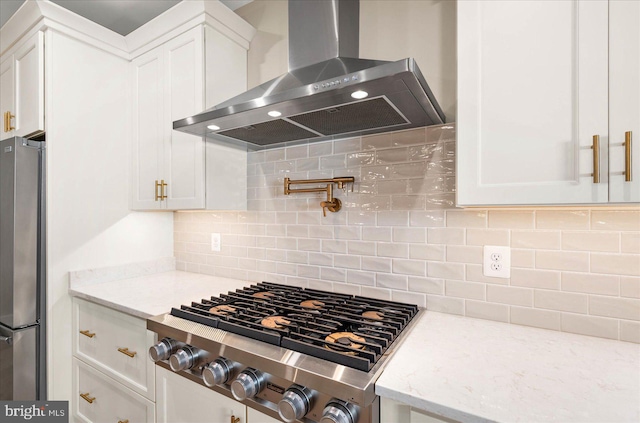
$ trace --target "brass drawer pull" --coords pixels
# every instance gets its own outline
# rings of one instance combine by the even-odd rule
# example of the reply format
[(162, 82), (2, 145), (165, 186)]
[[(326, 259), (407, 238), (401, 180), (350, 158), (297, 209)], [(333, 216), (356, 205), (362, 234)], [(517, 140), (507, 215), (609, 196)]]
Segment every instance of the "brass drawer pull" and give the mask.
[(96, 337), (95, 336), (96, 334), (91, 332), (88, 330), (80, 330), (79, 332), (84, 335), (90, 338)]
[(118, 420), (118, 423), (129, 423), (129, 422), (128, 418), (127, 420)]
[(625, 134), (625, 144), (624, 142), (625, 148), (625, 181), (628, 182), (632, 181), (631, 165), (632, 157), (631, 155), (632, 131), (626, 131)]
[(239, 417), (235, 417), (233, 414), (231, 417), (231, 423), (238, 423), (240, 422), (240, 418)]
[(94, 397), (90, 397), (90, 393), (88, 392), (84, 394), (81, 393), (80, 396), (81, 397), (86, 401), (90, 403), (90, 404), (94, 402), (97, 399)]
[(132, 358), (136, 355), (136, 352), (130, 351), (129, 352), (128, 348), (118, 348), (117, 350), (122, 353)]
[(599, 135), (593, 135), (593, 143), (591, 148), (593, 149), (593, 183), (600, 183), (600, 154)]

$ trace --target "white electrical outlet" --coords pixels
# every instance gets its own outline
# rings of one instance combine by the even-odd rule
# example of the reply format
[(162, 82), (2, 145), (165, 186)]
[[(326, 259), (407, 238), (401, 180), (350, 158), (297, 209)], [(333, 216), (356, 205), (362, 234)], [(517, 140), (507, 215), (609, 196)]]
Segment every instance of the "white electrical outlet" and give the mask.
[(211, 233), (211, 250), (217, 252), (221, 251), (221, 238), (220, 233)]
[(484, 276), (503, 278), (510, 278), (510, 248), (501, 246), (484, 246), (483, 255), (483, 272)]

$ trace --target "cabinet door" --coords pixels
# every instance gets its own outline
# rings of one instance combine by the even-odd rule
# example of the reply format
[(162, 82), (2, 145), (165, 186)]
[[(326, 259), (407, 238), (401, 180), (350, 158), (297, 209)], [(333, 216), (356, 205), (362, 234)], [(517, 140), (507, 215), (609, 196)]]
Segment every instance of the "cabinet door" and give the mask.
[[(491, 1), (458, 1), (458, 102), (457, 125), (457, 192), (459, 205), (492, 205), (598, 203), (608, 201), (606, 146), (608, 142), (608, 2), (599, 0), (577, 1)], [(594, 164), (592, 142), (594, 134), (600, 136), (600, 183), (593, 183)]]
[[(0, 111), (3, 117), (2, 130), (2, 135), (0, 139), (8, 138), (14, 136), (14, 130), (9, 130), (5, 118), (7, 112), (8, 112), (15, 116), (14, 99), (14, 65), (13, 56), (10, 56), (0, 64)], [(11, 123), (15, 123), (14, 119)]]
[(205, 203), (204, 182), (204, 140), (200, 137), (173, 130), (172, 121), (188, 117), (204, 110), (204, 55), (203, 28), (200, 26), (167, 42), (164, 47), (165, 91), (165, 116), (163, 125), (167, 135), (165, 139), (164, 176), (167, 182), (167, 208), (172, 209), (191, 209), (204, 208)]
[[(610, 202), (640, 202), (640, 1), (611, 0), (609, 7), (609, 49), (610, 93), (609, 113), (610, 135), (609, 143), (610, 181)], [(631, 137), (630, 155), (627, 154), (625, 142), (627, 137)], [(631, 170), (630, 178), (627, 178), (625, 166), (628, 159)]]
[(241, 403), (216, 392), (159, 366), (156, 366), (156, 399), (157, 423), (230, 423), (232, 415), (240, 419), (239, 423), (246, 423), (246, 407)]
[(164, 106), (164, 68), (162, 47), (158, 47), (133, 60), (131, 66), (133, 120), (132, 153), (132, 171), (131, 208), (139, 210), (157, 209), (162, 208), (164, 202), (157, 199), (158, 190), (156, 184), (160, 179), (163, 156), (165, 125), (163, 118)]
[(45, 131), (44, 122), (44, 36), (42, 32), (38, 32), (14, 53), (15, 101), (15, 135), (26, 137), (40, 133)]
[(382, 397), (380, 403), (380, 422), (387, 422), (420, 423), (435, 423), (452, 422), (452, 420), (437, 416), (396, 401)]

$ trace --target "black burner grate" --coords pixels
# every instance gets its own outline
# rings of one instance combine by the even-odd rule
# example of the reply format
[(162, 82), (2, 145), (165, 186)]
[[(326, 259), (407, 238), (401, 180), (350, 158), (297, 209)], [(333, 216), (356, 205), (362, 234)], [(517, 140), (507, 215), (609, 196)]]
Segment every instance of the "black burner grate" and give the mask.
[(369, 371), (418, 312), (418, 306), (406, 304), (262, 282), (246, 288), (172, 309), (171, 314), (175, 316), (314, 356), (363, 371)]

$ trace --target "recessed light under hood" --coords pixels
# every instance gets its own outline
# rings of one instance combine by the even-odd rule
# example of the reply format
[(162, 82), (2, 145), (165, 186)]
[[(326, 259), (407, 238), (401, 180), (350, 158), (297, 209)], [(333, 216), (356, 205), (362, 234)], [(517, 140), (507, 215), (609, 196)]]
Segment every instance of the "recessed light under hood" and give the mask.
[(359, 2), (355, 0), (289, 0), (289, 72), (194, 116), (175, 121), (172, 128), (180, 131), (235, 143), (246, 143), (252, 149), (278, 146), (283, 143), (315, 141), (384, 132), (444, 123), (444, 115), (414, 60), (409, 58), (393, 62), (358, 59), (359, 41)]

